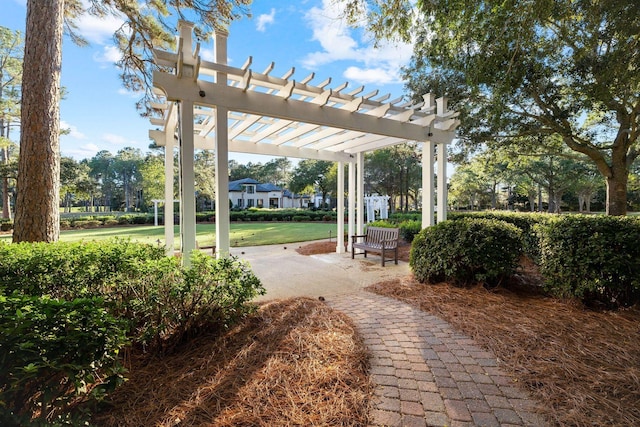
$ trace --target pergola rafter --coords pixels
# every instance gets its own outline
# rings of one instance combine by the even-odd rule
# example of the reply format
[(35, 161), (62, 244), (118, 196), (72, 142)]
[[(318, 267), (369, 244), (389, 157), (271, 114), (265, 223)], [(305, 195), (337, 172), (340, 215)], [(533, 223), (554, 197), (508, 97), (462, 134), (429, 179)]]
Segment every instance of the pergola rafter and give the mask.
[[(178, 52), (154, 51), (156, 63), (165, 71), (154, 72), (153, 80), (155, 90), (165, 101), (151, 105), (163, 115), (150, 121), (161, 129), (151, 133), (157, 144), (167, 146), (168, 157), (173, 158), (173, 140), (178, 139), (180, 149), (181, 215), (182, 251), (187, 252), (195, 248), (195, 203), (193, 195), (193, 150), (198, 149), (216, 149), (216, 192), (217, 226), (217, 246), (219, 254), (228, 251), (228, 151), (234, 152), (326, 160), (349, 164), (349, 184), (355, 179), (362, 180), (363, 153), (409, 141), (425, 143), (423, 152), (432, 152), (423, 161), (423, 212), (423, 225), (433, 225), (434, 163), (433, 151), (436, 145), (444, 147), (454, 139), (458, 113), (447, 110), (446, 99), (427, 94), (419, 104), (406, 103), (400, 98), (389, 101), (390, 93), (380, 96), (377, 90), (365, 94), (362, 86), (349, 91), (347, 82), (331, 88), (331, 78), (313, 86), (313, 73), (297, 81), (293, 77), (296, 71), (292, 68), (281, 77), (271, 76), (275, 64), (271, 63), (262, 73), (251, 70), (251, 57), (239, 69), (226, 64), (226, 34), (217, 33), (215, 38), (216, 58), (214, 62), (201, 60), (198, 43), (193, 49), (192, 24), (181, 21)], [(446, 188), (445, 149), (438, 151), (440, 188), (445, 188), (438, 196), (438, 217), (446, 217)], [(350, 191), (349, 231), (353, 234), (354, 202), (350, 199), (356, 196)], [(358, 233), (362, 231), (362, 209), (358, 209)], [(358, 206), (363, 196), (361, 182), (357, 187)], [(343, 250), (343, 233), (339, 232), (338, 251)], [(339, 192), (344, 186), (344, 175), (339, 173)], [(345, 225), (339, 213), (339, 229)]]

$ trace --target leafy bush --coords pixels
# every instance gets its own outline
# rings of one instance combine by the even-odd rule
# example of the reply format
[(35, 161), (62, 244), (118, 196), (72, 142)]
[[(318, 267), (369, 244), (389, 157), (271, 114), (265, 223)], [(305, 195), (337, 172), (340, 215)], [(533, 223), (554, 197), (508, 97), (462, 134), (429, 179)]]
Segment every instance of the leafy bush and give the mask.
[(384, 220), (376, 220), (365, 224), (365, 227), (372, 227), (391, 228), (397, 228), (397, 225), (388, 221)]
[(400, 223), (406, 221), (410, 221), (421, 220), (422, 216), (421, 212), (410, 212), (406, 213), (402, 212), (395, 212), (390, 214), (389, 215), (389, 220), (393, 222)]
[(118, 220), (114, 218), (115, 219), (106, 219), (103, 221), (103, 225), (107, 227), (111, 227), (114, 226), (119, 225), (119, 221)]
[(133, 243), (124, 239), (105, 242), (69, 243), (65, 242), (49, 243), (20, 243), (16, 244), (0, 243), (0, 293), (8, 295), (14, 292), (32, 296), (48, 295), (54, 298), (70, 299), (104, 295), (105, 289), (109, 288), (114, 281), (135, 277), (139, 265), (149, 260), (164, 258), (164, 249), (153, 245)]
[(311, 221), (311, 217), (308, 215), (296, 215), (292, 217), (293, 221), (300, 222)]
[(9, 231), (13, 229), (13, 222), (9, 221), (4, 222), (0, 223), (0, 231)]
[[(81, 424), (65, 415), (67, 405), (76, 393), (87, 395), (86, 387), (99, 383), (97, 369), (106, 382), (92, 389), (90, 398), (97, 398), (120, 378), (119, 364), (111, 364), (123, 344), (126, 331), (129, 341), (153, 352), (164, 352), (202, 329), (215, 331), (229, 326), (255, 308), (248, 303), (256, 296), (266, 291), (247, 265), (234, 258), (213, 259), (197, 251), (192, 254), (190, 268), (182, 267), (178, 258), (165, 257), (162, 248), (123, 241), (95, 243), (40, 243), (0, 244), (0, 413), (0, 425), (28, 425), (29, 418), (38, 415), (38, 404), (44, 404), (45, 414), (59, 414), (56, 423)], [(3, 407), (16, 408), (6, 415)]]
[(448, 218), (453, 220), (465, 218), (479, 218), (501, 220), (512, 224), (519, 228), (522, 232), (523, 246), (523, 252), (535, 261), (539, 260), (540, 254), (540, 243), (538, 234), (536, 230), (537, 225), (545, 223), (557, 215), (533, 213), (519, 213), (499, 211), (483, 211), (481, 212), (452, 212), (448, 214)]
[(445, 280), (451, 281), (456, 284), (463, 285), (479, 282), (492, 286), (513, 274), (522, 250), (521, 231), (516, 227), (503, 221), (466, 218), (454, 221), (445, 221), (432, 227), (427, 227), (417, 234), (413, 242), (410, 255), (410, 265), (417, 280), (432, 283)]
[[(79, 299), (67, 301), (31, 296), (8, 297), (0, 296), (0, 425), (80, 425), (82, 421), (65, 411), (75, 399), (96, 400), (123, 382), (124, 369), (118, 359), (118, 351), (126, 342), (124, 324), (108, 313), (101, 299)], [(95, 383), (99, 384), (89, 389)]]
[(414, 238), (422, 229), (422, 224), (421, 220), (408, 220), (410, 221), (405, 221), (399, 224), (399, 230), (400, 234), (405, 241), (409, 243), (413, 242)]
[(159, 351), (165, 351), (187, 336), (206, 326), (210, 329), (227, 327), (252, 310), (253, 306), (247, 305), (255, 296), (264, 294), (265, 290), (258, 279), (246, 264), (233, 257), (217, 259), (209, 257), (196, 250), (191, 256), (191, 266), (187, 268), (180, 267), (178, 258), (163, 258), (139, 265), (138, 280), (121, 281), (112, 294), (119, 314), (131, 322), (133, 340), (148, 349)]
[(637, 218), (573, 215), (559, 217), (539, 227), (541, 243), (541, 269), (547, 289), (554, 294), (561, 297), (577, 297), (587, 304), (602, 304), (608, 307), (628, 306), (640, 301), (640, 223)]
[(102, 222), (98, 220), (92, 219), (87, 219), (83, 220), (77, 220), (73, 221), (73, 227), (76, 228), (85, 229), (92, 228), (96, 228), (102, 225)]

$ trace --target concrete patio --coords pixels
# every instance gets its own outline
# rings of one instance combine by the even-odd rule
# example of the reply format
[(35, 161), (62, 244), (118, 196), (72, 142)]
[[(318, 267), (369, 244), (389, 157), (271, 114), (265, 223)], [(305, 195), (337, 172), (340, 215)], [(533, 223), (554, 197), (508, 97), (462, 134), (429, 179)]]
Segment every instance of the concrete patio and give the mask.
[(350, 253), (340, 254), (334, 253), (305, 256), (295, 251), (309, 242), (294, 243), (231, 249), (231, 254), (249, 262), (254, 272), (260, 279), (267, 290), (267, 294), (259, 298), (263, 300), (302, 296), (317, 298), (321, 296), (325, 297), (356, 292), (369, 285), (380, 281), (410, 275), (409, 264), (400, 260), (396, 266), (393, 262), (387, 262), (385, 267), (381, 267), (379, 255), (370, 254), (366, 260), (361, 255), (352, 261)]

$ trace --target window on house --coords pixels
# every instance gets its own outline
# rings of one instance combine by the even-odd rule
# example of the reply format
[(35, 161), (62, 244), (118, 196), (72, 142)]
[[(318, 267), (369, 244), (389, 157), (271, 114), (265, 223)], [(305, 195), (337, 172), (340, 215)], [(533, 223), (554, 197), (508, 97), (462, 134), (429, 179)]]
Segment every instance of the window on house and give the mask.
[(257, 202), (257, 207), (262, 208), (263, 206), (263, 199), (258, 199)]
[(238, 200), (237, 198), (237, 205), (239, 208), (243, 208), (244, 207), (243, 202), (244, 202), (243, 199), (239, 198)]
[(247, 202), (247, 207), (249, 208), (254, 207), (254, 204), (255, 200), (253, 199), (248, 199)]

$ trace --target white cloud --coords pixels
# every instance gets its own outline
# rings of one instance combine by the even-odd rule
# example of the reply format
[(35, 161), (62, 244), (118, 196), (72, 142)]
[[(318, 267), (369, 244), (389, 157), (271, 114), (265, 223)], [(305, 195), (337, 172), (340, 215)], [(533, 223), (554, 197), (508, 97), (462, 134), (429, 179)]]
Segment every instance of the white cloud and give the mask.
[(101, 44), (99, 45), (105, 44), (122, 25), (124, 22), (124, 18), (113, 16), (107, 16), (101, 18), (94, 16), (83, 14), (77, 22), (78, 32), (91, 43)]
[(122, 53), (120, 52), (118, 48), (112, 45), (103, 46), (102, 51), (94, 53), (93, 58), (95, 62), (102, 63), (105, 65), (110, 65), (114, 64), (119, 61), (122, 57)]
[(351, 66), (345, 70), (344, 77), (362, 83), (373, 83), (377, 84), (398, 83), (400, 68), (408, 64), (412, 53), (412, 45), (400, 43), (383, 43), (378, 47), (374, 47), (369, 34), (365, 33), (359, 41), (355, 39), (353, 34), (358, 32), (349, 27), (342, 17), (342, 11), (333, 0), (323, 0), (323, 5), (321, 9), (316, 7), (310, 9), (305, 16), (307, 21), (313, 32), (312, 39), (320, 43), (322, 50), (311, 53), (301, 60), (305, 67), (313, 70), (330, 63), (338, 61), (349, 61), (362, 64), (362, 67)]
[(383, 84), (396, 83), (398, 80), (398, 74), (390, 70), (381, 68), (363, 68), (352, 66), (345, 69), (343, 76), (350, 81), (356, 81), (365, 84), (373, 83), (383, 85)]
[(264, 32), (266, 30), (266, 26), (269, 24), (273, 24), (275, 20), (275, 10), (276, 9), (272, 8), (269, 14), (262, 14), (258, 16), (256, 24), (256, 30), (260, 32)]
[(86, 136), (77, 129), (77, 127), (66, 122), (61, 120), (60, 123), (60, 129), (63, 130), (67, 130), (70, 132), (66, 135), (68, 136), (75, 139), (80, 140), (86, 139)]

